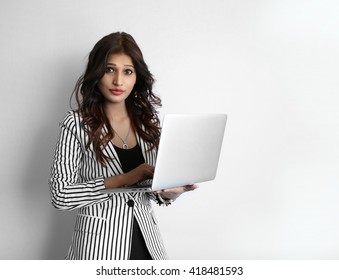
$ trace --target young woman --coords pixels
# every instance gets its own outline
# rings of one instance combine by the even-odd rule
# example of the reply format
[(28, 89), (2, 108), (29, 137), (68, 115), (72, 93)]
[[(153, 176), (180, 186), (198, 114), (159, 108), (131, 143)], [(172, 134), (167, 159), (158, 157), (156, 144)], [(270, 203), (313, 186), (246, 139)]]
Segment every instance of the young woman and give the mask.
[(167, 259), (166, 253), (151, 205), (151, 199), (160, 205), (168, 205), (184, 192), (194, 190), (196, 185), (183, 186), (155, 193), (120, 193), (108, 194), (101, 192), (106, 188), (116, 188), (126, 185), (132, 185), (137, 182), (152, 177), (160, 135), (160, 125), (156, 109), (161, 106), (161, 100), (152, 91), (154, 80), (145, 62), (141, 51), (133, 38), (129, 34), (117, 32), (106, 36), (97, 42), (90, 54), (84, 75), (79, 78), (74, 91), (78, 108), (68, 112), (60, 125), (61, 131), (58, 139), (51, 172), (50, 187), (52, 203), (57, 209), (66, 210), (78, 209), (72, 241), (66, 259), (122, 259)]

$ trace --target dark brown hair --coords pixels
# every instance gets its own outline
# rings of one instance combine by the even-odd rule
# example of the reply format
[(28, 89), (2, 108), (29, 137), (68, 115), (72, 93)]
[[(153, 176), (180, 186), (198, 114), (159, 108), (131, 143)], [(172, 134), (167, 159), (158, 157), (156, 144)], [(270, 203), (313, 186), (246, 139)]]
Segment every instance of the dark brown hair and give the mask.
[[(104, 111), (104, 104), (105, 100), (98, 87), (98, 83), (104, 74), (108, 58), (110, 54), (114, 54), (123, 53), (130, 56), (134, 65), (137, 77), (135, 86), (126, 101), (126, 105), (129, 116), (131, 119), (132, 126), (142, 139), (149, 144), (149, 149), (158, 148), (160, 133), (160, 123), (156, 109), (156, 107), (161, 107), (161, 99), (153, 93), (152, 89), (154, 80), (144, 60), (142, 52), (131, 35), (123, 32), (115, 32), (104, 37), (96, 43), (89, 55), (87, 67), (84, 74), (78, 80), (72, 95), (75, 95), (77, 106), (77, 110), (83, 119), (82, 124), (89, 136), (89, 140), (86, 147), (93, 145), (96, 155), (98, 161), (105, 165), (107, 159), (103, 153), (102, 150), (114, 136), (114, 132)], [(104, 126), (107, 128), (107, 133), (102, 135)]]

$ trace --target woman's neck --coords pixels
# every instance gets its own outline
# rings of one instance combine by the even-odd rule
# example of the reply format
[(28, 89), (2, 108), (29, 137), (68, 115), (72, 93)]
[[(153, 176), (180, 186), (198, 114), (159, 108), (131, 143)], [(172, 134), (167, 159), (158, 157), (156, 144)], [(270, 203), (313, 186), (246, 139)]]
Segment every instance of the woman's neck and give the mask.
[(116, 104), (105, 104), (104, 110), (108, 118), (111, 122), (114, 120), (114, 122), (118, 122), (125, 119), (129, 117), (126, 105), (123, 101), (122, 103)]

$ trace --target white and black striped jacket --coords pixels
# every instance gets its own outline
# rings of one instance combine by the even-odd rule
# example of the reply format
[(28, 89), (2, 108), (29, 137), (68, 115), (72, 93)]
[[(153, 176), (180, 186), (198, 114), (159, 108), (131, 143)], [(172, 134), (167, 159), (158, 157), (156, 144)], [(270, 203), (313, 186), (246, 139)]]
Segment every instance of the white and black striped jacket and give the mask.
[[(64, 210), (78, 209), (74, 231), (70, 248), (66, 258), (73, 259), (118, 260), (124, 260), (129, 259), (131, 248), (133, 217), (137, 220), (149, 251), (153, 259), (168, 259), (151, 205), (151, 200), (156, 200), (155, 193), (129, 193), (105, 194), (100, 191), (104, 189), (104, 178), (117, 175), (123, 173), (117, 154), (111, 142), (102, 150), (110, 159), (106, 167), (100, 164), (96, 159), (93, 147), (85, 148), (88, 138), (81, 124), (81, 119), (78, 113), (71, 111), (66, 114), (64, 120), (60, 123), (61, 131), (57, 144), (51, 171), (50, 188), (52, 203), (57, 209)], [(146, 143), (137, 135), (137, 139), (146, 162), (151, 165), (155, 164), (156, 155), (155, 151), (149, 151)], [(129, 207), (127, 203), (131, 198), (134, 202), (134, 207)]]

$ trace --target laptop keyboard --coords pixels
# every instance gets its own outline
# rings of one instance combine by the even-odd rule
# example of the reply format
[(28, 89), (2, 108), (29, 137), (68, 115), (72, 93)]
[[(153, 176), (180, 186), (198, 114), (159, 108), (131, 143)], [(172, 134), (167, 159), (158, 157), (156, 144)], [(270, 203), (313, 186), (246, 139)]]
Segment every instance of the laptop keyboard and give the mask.
[(137, 187), (150, 187), (152, 184), (153, 179), (147, 179), (142, 181), (141, 181), (136, 184)]

